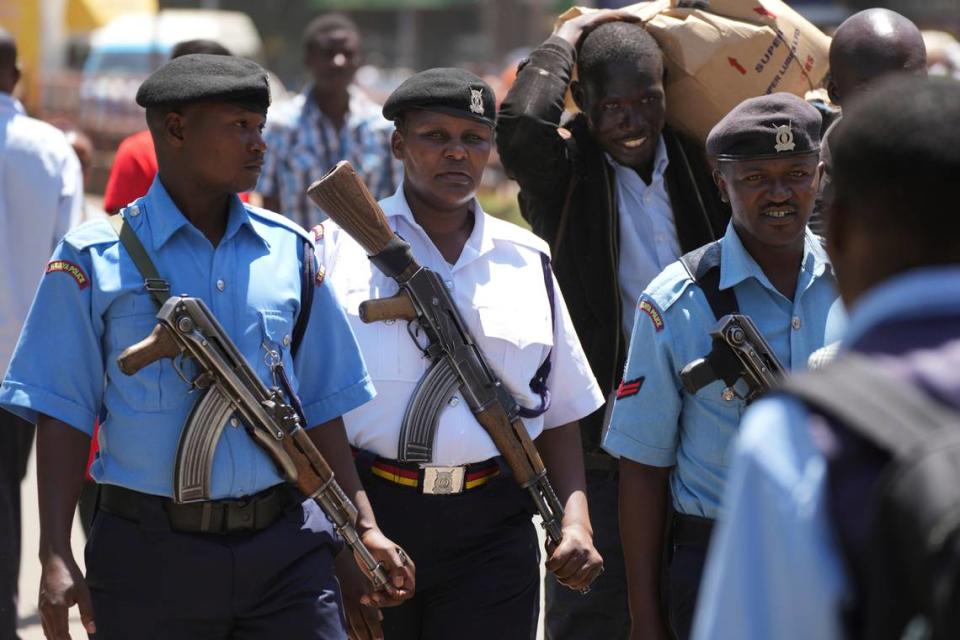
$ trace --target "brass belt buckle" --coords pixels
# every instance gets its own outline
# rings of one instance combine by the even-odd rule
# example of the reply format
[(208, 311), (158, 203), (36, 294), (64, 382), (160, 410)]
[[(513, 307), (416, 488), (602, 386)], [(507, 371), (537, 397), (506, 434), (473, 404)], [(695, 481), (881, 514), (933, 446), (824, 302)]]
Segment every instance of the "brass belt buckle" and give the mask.
[(421, 493), (433, 495), (456, 494), (463, 492), (465, 483), (466, 466), (423, 466), (424, 475)]

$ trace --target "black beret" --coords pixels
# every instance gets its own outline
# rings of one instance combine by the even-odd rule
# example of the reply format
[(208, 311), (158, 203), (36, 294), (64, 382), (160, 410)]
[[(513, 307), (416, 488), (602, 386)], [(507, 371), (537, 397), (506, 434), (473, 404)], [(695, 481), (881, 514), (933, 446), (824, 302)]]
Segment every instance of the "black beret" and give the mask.
[(479, 77), (469, 71), (458, 68), (434, 68), (417, 73), (406, 80), (389, 96), (384, 105), (382, 113), (386, 119), (393, 120), (399, 115), (406, 111), (415, 109), (440, 112), (481, 122), (494, 127), (496, 114), (495, 95), (493, 89)]
[(745, 100), (726, 115), (711, 131), (706, 142), (707, 153), (721, 160), (737, 160), (797, 155), (818, 152), (820, 144), (821, 116), (817, 109), (801, 98), (789, 93), (782, 92)]
[(164, 105), (176, 105), (204, 101), (217, 101), (243, 104), (265, 112), (270, 103), (270, 95), (267, 74), (261, 66), (254, 62), (243, 58), (209, 54), (190, 54), (170, 60), (150, 75), (140, 86), (136, 96), (137, 104), (144, 107)]

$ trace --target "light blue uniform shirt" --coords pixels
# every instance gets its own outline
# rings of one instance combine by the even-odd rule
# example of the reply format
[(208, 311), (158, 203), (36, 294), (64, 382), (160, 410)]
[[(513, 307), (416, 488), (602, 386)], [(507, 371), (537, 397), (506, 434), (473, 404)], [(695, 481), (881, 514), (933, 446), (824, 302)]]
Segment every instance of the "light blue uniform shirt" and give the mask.
[[(673, 507), (680, 513), (715, 519), (727, 471), (727, 448), (736, 431), (745, 404), (737, 398), (724, 400), (725, 384), (719, 380), (707, 385), (694, 396), (684, 391), (679, 373), (687, 364), (708, 354), (711, 348), (710, 331), (718, 322), (701, 289), (695, 285), (681, 263), (675, 262), (654, 279), (639, 299), (623, 382), (602, 446), (611, 454), (655, 467), (675, 466), (670, 479)], [(793, 302), (778, 292), (745, 248), (731, 223), (721, 241), (720, 290), (733, 288), (741, 313), (750, 316), (783, 365), (789, 369), (805, 368), (810, 353), (839, 338), (845, 319), (842, 305), (837, 297), (832, 269), (818, 239), (808, 231), (796, 291)]]
[[(724, 496), (724, 509), (709, 550), (692, 636), (696, 640), (739, 638), (745, 640), (839, 640), (845, 637), (840, 615), (842, 606), (851, 595), (849, 579), (830, 523), (826, 493), (827, 461), (811, 437), (809, 412), (801, 402), (788, 398), (772, 398), (759, 401), (745, 414), (740, 436), (731, 448), (731, 470)], [(853, 344), (872, 328), (890, 320), (960, 312), (960, 267), (916, 270), (877, 286), (861, 298), (851, 311), (849, 328), (843, 343)]]
[[(116, 359), (122, 350), (146, 337), (155, 325), (156, 308), (137, 269), (107, 221), (92, 221), (70, 232), (57, 247), (42, 280), (0, 392), (0, 405), (32, 422), (44, 413), (90, 435), (97, 417), (101, 417), (100, 452), (90, 471), (97, 481), (166, 496), (172, 496), (175, 452), (182, 426), (198, 397), (175, 372), (170, 359), (152, 363), (133, 376), (121, 374)], [(266, 385), (273, 386), (264, 356), (266, 348), (278, 349), (305, 408), (308, 425), (316, 425), (346, 413), (374, 396), (356, 341), (338, 301), (327, 285), (316, 286), (310, 319), (297, 359), (290, 357), (291, 336), (300, 305), (302, 244), (311, 236), (282, 216), (232, 200), (224, 237), (216, 248), (181, 214), (158, 178), (147, 194), (125, 210), (126, 217), (173, 293), (201, 297)], [(271, 460), (243, 429), (226, 427), (216, 448), (213, 469), (212, 498), (248, 496), (283, 481)], [(185, 361), (187, 374), (195, 374), (196, 366)]]

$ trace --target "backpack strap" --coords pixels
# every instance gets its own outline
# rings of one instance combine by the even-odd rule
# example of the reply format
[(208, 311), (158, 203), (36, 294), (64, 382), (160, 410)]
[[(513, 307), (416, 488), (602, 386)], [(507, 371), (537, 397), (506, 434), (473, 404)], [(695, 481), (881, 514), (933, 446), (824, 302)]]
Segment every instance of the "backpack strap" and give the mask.
[(143, 278), (146, 289), (150, 294), (159, 309), (170, 298), (170, 283), (160, 277), (157, 269), (140, 240), (130, 225), (126, 224), (122, 211), (110, 217), (108, 221), (118, 235), (122, 245), (131, 258)]
[(909, 382), (900, 381), (879, 369), (870, 357), (856, 354), (847, 354), (819, 370), (794, 376), (784, 383), (782, 390), (800, 399), (813, 409), (837, 420), (879, 447), (890, 452), (896, 457), (901, 457), (947, 424), (960, 422), (960, 413), (929, 397)]
[(308, 324), (311, 312), (314, 295), (316, 274), (317, 274), (314, 247), (311, 242), (303, 241), (303, 257), (301, 265), (301, 276), (300, 309), (292, 334), (291, 347), (291, 356), (296, 357)]
[(680, 260), (693, 281), (701, 288), (714, 314), (718, 320), (726, 315), (740, 313), (735, 293), (732, 288), (721, 290), (719, 286), (720, 282), (721, 246), (719, 240), (707, 244), (682, 256)]
[[(551, 347), (545, 359), (530, 380), (529, 386), (541, 399), (540, 405), (537, 409), (519, 408), (519, 415), (524, 418), (535, 418), (540, 416), (548, 410), (551, 403), (551, 399), (547, 383), (552, 366), (551, 361), (553, 348)], [(556, 308), (554, 296), (554, 282), (549, 255), (541, 252), (541, 262), (543, 270), (544, 281), (551, 312), (551, 326), (555, 336)]]

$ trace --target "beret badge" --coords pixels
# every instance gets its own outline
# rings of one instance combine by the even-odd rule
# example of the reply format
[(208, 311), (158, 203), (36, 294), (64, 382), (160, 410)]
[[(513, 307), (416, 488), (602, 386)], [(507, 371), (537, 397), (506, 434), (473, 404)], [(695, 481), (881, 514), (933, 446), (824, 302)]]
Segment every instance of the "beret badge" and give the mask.
[(791, 124), (776, 126), (776, 142), (775, 149), (777, 153), (792, 151), (795, 149), (796, 145), (794, 141), (794, 135)]
[(484, 112), (482, 89), (471, 89), (470, 112), (483, 116)]

